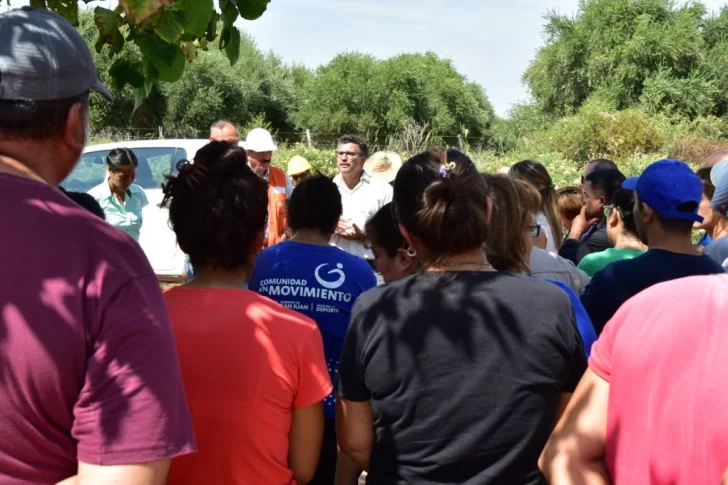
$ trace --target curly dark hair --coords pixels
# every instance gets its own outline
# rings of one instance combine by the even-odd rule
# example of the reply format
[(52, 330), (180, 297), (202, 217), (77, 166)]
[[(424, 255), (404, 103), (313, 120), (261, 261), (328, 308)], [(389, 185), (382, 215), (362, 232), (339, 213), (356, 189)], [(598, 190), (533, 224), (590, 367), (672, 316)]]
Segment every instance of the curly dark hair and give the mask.
[(249, 168), (245, 150), (225, 142), (212, 142), (198, 151), (193, 163), (182, 161), (177, 166), (178, 174), (169, 176), (163, 186), (164, 198), (161, 205), (169, 208), (170, 222), (182, 250), (188, 255), (193, 266), (209, 266), (227, 269), (235, 269), (251, 263), (261, 244), (267, 217), (268, 199), (268, 187), (266, 182)]

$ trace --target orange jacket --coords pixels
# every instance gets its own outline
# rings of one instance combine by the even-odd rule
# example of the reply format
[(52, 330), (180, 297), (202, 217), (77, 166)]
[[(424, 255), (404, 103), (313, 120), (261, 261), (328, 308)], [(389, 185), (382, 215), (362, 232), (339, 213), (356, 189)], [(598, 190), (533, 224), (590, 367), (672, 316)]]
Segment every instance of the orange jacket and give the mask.
[(283, 170), (271, 166), (269, 170), (269, 185), (268, 194), (269, 198), (268, 211), (268, 238), (264, 243), (264, 247), (268, 247), (281, 242), (287, 223), (286, 215), (287, 201), (286, 195), (287, 191), (287, 180), (285, 172)]

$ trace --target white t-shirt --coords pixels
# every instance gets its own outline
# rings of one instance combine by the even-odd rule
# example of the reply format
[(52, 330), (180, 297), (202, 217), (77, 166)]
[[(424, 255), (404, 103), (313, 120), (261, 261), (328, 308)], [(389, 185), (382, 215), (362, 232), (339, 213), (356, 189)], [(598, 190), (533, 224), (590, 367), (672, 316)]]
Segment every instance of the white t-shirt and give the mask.
[(536, 223), (541, 226), (541, 231), (545, 233), (547, 241), (546, 251), (554, 253), (558, 252), (556, 245), (556, 243), (553, 238), (553, 232), (548, 219), (543, 211), (540, 211), (537, 215), (536, 219)]
[[(359, 182), (353, 189), (349, 189), (339, 174), (333, 180), (338, 187), (341, 195), (343, 210), (342, 218), (347, 218), (362, 231), (370, 218), (374, 216), (379, 209), (392, 201), (393, 191), (392, 187), (388, 184), (363, 172)], [(374, 256), (372, 252), (363, 241), (355, 241), (344, 239), (334, 235), (331, 240), (332, 244), (349, 253), (368, 260), (373, 260)]]

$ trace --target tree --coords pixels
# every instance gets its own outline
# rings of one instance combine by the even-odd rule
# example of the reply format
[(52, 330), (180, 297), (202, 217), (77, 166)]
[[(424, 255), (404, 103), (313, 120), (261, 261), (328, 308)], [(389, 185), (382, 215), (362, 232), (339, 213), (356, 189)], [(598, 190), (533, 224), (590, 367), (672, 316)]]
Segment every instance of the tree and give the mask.
[[(188, 66), (179, 80), (174, 83), (163, 83), (153, 88), (148, 98), (135, 111), (135, 93), (131, 85), (119, 86), (114, 84), (108, 71), (112, 61), (104, 54), (92, 53), (102, 81), (110, 86), (115, 100), (111, 103), (91, 97), (90, 124), (94, 131), (124, 131), (132, 128), (139, 131), (134, 136), (156, 134), (159, 126), (163, 126), (165, 134), (176, 137), (194, 137), (205, 136), (211, 124), (218, 119), (228, 119), (243, 127), (259, 117), (277, 131), (290, 131), (294, 129), (292, 114), (297, 108), (302, 84), (311, 76), (310, 70), (300, 66), (287, 66), (274, 54), (261, 52), (250, 37), (243, 34), (239, 42), (240, 61), (233, 66), (217, 45), (210, 45), (208, 50), (200, 52), (196, 61)], [(94, 24), (92, 11), (82, 11), (79, 16), (79, 30), (89, 46), (94, 45), (99, 34)], [(127, 43), (116, 58), (132, 63), (141, 61), (142, 54), (135, 44)]]
[[(120, 89), (128, 84), (133, 87), (135, 94), (135, 109), (140, 106), (142, 100), (152, 93), (154, 87), (159, 81), (174, 82), (181, 78), (187, 63), (195, 60), (199, 49), (205, 50), (209, 44), (219, 38), (220, 49), (224, 51), (231, 64), (235, 64), (239, 58), (241, 33), (233, 23), (240, 17), (250, 20), (258, 19), (265, 11), (270, 0), (218, 0), (218, 12), (214, 9), (213, 0), (119, 0), (119, 5), (113, 10), (98, 6), (94, 10), (94, 21), (99, 33), (95, 46), (96, 52), (100, 53), (106, 48), (107, 55), (115, 60), (108, 68), (114, 86)], [(75, 26), (79, 26), (79, 0), (29, 0), (32, 6), (51, 10), (65, 17)], [(119, 56), (130, 42), (137, 46), (141, 55), (133, 60), (126, 56)], [(218, 30), (218, 23), (222, 18), (222, 29)], [(82, 0), (87, 3), (94, 0)]]
[(546, 43), (523, 76), (538, 106), (545, 112), (557, 116), (573, 113), (590, 97), (597, 97), (619, 110), (643, 104), (651, 112), (671, 111), (687, 116), (706, 115), (712, 110), (717, 92), (710, 74), (703, 69), (706, 47), (702, 32), (706, 10), (700, 2), (690, 3), (677, 7), (673, 0), (582, 0), (576, 17), (570, 18), (552, 12), (547, 15)]
[(433, 53), (419, 54), (403, 54), (381, 62), (372, 56), (356, 53), (340, 54), (327, 65), (320, 67), (304, 85), (303, 99), (294, 119), (300, 129), (308, 128), (316, 132), (336, 133), (351, 132), (365, 134), (374, 141), (383, 142), (389, 137), (399, 133), (409, 123), (428, 126), (432, 135), (436, 137), (455, 135), (465, 131), (474, 137), (486, 137), (494, 117), (494, 112), (481, 87), (469, 81), (455, 69), (450, 61), (441, 59)]

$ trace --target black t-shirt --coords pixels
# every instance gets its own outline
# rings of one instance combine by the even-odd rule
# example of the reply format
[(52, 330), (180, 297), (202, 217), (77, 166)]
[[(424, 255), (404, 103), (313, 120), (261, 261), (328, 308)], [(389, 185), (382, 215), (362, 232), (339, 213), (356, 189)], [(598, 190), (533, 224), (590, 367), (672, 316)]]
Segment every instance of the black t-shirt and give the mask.
[(525, 276), (499, 272), (421, 273), (362, 294), (354, 307), (339, 366), (338, 393), (347, 400), (358, 402), (370, 401), (374, 414), (375, 439), (367, 481), (368, 485), (415, 484), (529, 485), (546, 483), (536, 463), (555, 423), (560, 392), (573, 392), (587, 364), (568, 294), (553, 284)]
[(633, 259), (614, 262), (595, 274), (581, 296), (581, 300), (591, 319), (597, 334), (601, 333), (604, 327), (626, 301), (639, 293), (656, 284), (690, 276), (724, 273), (723, 267), (707, 255), (689, 255), (654, 249)]
[(609, 241), (606, 228), (606, 221), (603, 220), (590, 229), (591, 232), (580, 241), (569, 238), (564, 241), (560, 250), (559, 254), (562, 258), (567, 259), (578, 265), (585, 256), (596, 252), (600, 252), (612, 247)]

